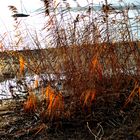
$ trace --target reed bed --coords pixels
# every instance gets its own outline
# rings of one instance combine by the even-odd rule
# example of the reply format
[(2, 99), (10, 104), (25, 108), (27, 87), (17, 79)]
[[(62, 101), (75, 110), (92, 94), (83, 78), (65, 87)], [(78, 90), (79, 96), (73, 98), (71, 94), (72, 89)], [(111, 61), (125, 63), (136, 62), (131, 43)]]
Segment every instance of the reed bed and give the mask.
[[(125, 2), (120, 4), (121, 9), (117, 9), (115, 8), (105, 0), (101, 6), (99, 11), (95, 9), (93, 3), (88, 3), (83, 12), (80, 8), (76, 13), (65, 1), (62, 8), (60, 2), (56, 5), (53, 1), (43, 0), (44, 6), (40, 11), (45, 13), (45, 24), (42, 31), (45, 35), (43, 40), (45, 48), (42, 48), (42, 42), (39, 41), (39, 37), (31, 31), (27, 29), (27, 32), (31, 39), (31, 44), (34, 44), (35, 50), (26, 49), (22, 51), (7, 51), (5, 52), (9, 58), (9, 63), (14, 62), (11, 61), (12, 55), (17, 64), (15, 70), (17, 79), (21, 79), (27, 75), (55, 74), (56, 77), (55, 82), (63, 84), (63, 89), (60, 90), (53, 86), (54, 84), (54, 80), (50, 78), (51, 79), (46, 86), (39, 90), (39, 93), (42, 99), (39, 103), (36, 101), (31, 88), (30, 91), (29, 97), (25, 103), (25, 110), (30, 112), (39, 112), (40, 116), (44, 120), (54, 120), (67, 118), (70, 119), (74, 117), (92, 114), (94, 110), (108, 105), (113, 107), (115, 101), (120, 101), (120, 105), (119, 109), (122, 110), (134, 99), (140, 97), (140, 49), (139, 34), (140, 30), (139, 21), (139, 11), (136, 7), (134, 19), (129, 18), (129, 13), (133, 5), (125, 5)], [(22, 44), (27, 45), (21, 33), (23, 28), (18, 20), (18, 17), (14, 17), (17, 36), (16, 37), (16, 43), (13, 45), (17, 48)], [(10, 10), (17, 13), (16, 7), (10, 6)], [(124, 100), (121, 102), (120, 99), (123, 94)], [(65, 77), (63, 80), (60, 79), (61, 75)], [(131, 27), (135, 23), (135, 28)]]

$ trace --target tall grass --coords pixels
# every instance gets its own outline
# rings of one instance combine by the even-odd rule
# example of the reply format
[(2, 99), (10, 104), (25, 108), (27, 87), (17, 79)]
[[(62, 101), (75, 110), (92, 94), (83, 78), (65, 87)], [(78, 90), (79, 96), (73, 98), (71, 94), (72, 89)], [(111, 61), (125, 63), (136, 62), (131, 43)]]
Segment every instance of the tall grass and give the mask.
[[(64, 117), (69, 112), (76, 111), (77, 106), (91, 108), (94, 101), (100, 101), (100, 97), (105, 99), (103, 101), (110, 100), (106, 97), (118, 97), (121, 91), (127, 91), (129, 88), (132, 95), (131, 90), (133, 90), (135, 83), (139, 83), (140, 69), (140, 46), (138, 34), (140, 29), (139, 26), (139, 9), (134, 10), (135, 16), (133, 20), (128, 16), (131, 9), (132, 5), (124, 5), (125, 3), (119, 5), (125, 8), (119, 9), (114, 9), (106, 0), (99, 11), (93, 8), (94, 4), (90, 3), (84, 7), (84, 12), (80, 9), (75, 13), (71, 7), (69, 7), (68, 3), (64, 2), (65, 7), (61, 7), (61, 2), (57, 5), (53, 2), (44, 0), (44, 6), (43, 10), (46, 16), (46, 21), (42, 32), (47, 35), (43, 38), (45, 49), (42, 49), (38, 36), (32, 35), (32, 31), (28, 31), (32, 39), (33, 44), (37, 50), (32, 51), (24, 50), (24, 55), (21, 57), (22, 52), (18, 51), (12, 52), (17, 60), (20, 60), (20, 74), (21, 76), (25, 67), (26, 71), (26, 74), (48, 74), (49, 77), (52, 73), (56, 75), (55, 82), (61, 82), (60, 77), (62, 74), (66, 78), (62, 81), (64, 93), (59, 95), (59, 90), (58, 92), (54, 86), (55, 93), (50, 92), (49, 104), (47, 110), (49, 115), (53, 118), (50, 107), (55, 112), (54, 115), (58, 115), (55, 110), (57, 109), (56, 106), (62, 108), (62, 107), (58, 102), (63, 104), (62, 97), (68, 97), (67, 106), (60, 110), (64, 112)], [(21, 34), (18, 34), (18, 43), (21, 43), (23, 38)], [(54, 80), (53, 79), (49, 81), (49, 85), (53, 85)], [(131, 28), (134, 23), (137, 28)], [(17, 26), (16, 30), (22, 30)], [(28, 104), (31, 100), (27, 102), (27, 108), (29, 108)], [(16, 22), (16, 24), (21, 24)]]

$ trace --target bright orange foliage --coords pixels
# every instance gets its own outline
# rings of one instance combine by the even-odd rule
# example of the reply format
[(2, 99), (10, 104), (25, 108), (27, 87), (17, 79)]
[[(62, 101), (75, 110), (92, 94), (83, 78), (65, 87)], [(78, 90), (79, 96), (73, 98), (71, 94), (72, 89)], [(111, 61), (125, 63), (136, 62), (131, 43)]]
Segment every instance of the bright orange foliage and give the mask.
[(38, 88), (39, 84), (38, 85), (38, 80), (36, 78), (34, 85), (35, 88)]
[[(125, 102), (124, 106), (122, 107), (125, 108), (128, 104), (129, 103), (133, 100), (133, 98), (138, 91), (140, 93), (139, 89), (138, 88), (138, 82), (135, 82), (135, 84), (134, 89), (133, 89)], [(137, 89), (138, 89), (138, 90), (137, 91)]]
[(80, 100), (82, 104), (82, 108), (84, 109), (85, 107), (89, 109), (90, 111), (93, 101), (95, 100), (96, 90), (91, 90), (87, 89), (89, 90), (84, 91), (80, 97)]
[(49, 102), (47, 110), (48, 115), (52, 118), (56, 118), (60, 117), (60, 114), (61, 116), (63, 109), (64, 111), (64, 102), (62, 94), (60, 92), (56, 93), (51, 87), (50, 85), (49, 85), (46, 90), (46, 101), (48, 101)]
[(37, 98), (35, 94), (31, 92), (30, 94), (29, 92), (29, 96), (27, 100), (24, 104), (24, 110), (27, 112), (34, 112), (36, 110), (37, 104)]
[(102, 67), (100, 62), (99, 61), (97, 57), (96, 57), (92, 59), (91, 66), (91, 74), (93, 72), (97, 72), (97, 74), (100, 80), (102, 80)]
[(37, 74), (35, 77), (34, 88), (38, 88), (39, 86), (39, 78)]
[(92, 59), (92, 68), (95, 69), (98, 65), (99, 62), (98, 61), (97, 57), (96, 57)]
[(19, 60), (20, 68), (20, 75), (23, 75), (24, 72), (25, 62), (22, 56), (19, 56)]

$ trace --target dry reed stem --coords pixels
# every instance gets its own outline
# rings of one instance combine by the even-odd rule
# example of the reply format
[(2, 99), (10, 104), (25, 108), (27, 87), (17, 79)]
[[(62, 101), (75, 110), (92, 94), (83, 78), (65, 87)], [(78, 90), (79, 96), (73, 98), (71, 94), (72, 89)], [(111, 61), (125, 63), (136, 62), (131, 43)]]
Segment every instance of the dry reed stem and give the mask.
[[(82, 101), (82, 106), (91, 106), (91, 102), (94, 100), (95, 96), (100, 96), (96, 92), (86, 89), (93, 89), (97, 87), (100, 93), (107, 90), (112, 90), (113, 93), (116, 94), (114, 91), (122, 89), (127, 90), (129, 85), (127, 76), (132, 76), (140, 77), (139, 69), (140, 65), (139, 60), (140, 59), (139, 54), (140, 43), (135, 40), (131, 29), (129, 28), (130, 24), (130, 20), (128, 14), (129, 10), (115, 10), (110, 11), (107, 1), (105, 1), (105, 5), (102, 7), (102, 11), (99, 12), (91, 8), (88, 13), (84, 11), (80, 12), (73, 18), (71, 8), (67, 5), (64, 10), (60, 11), (56, 8), (59, 4), (54, 7), (51, 7), (52, 3), (48, 0), (44, 0), (44, 12), (48, 17), (48, 21), (46, 21), (45, 26), (43, 32), (47, 35), (42, 39), (45, 44), (45, 48), (46, 49), (42, 50), (40, 41), (37, 35), (34, 36), (29, 30), (34, 45), (39, 51), (40, 49), (42, 53), (30, 51), (30, 53), (27, 53), (30, 59), (27, 63), (28, 57), (23, 59), (19, 54), (20, 70), (20, 76), (22, 76), (25, 70), (25, 61), (27, 64), (28, 70), (29, 73), (38, 74), (51, 73), (55, 73), (57, 78), (56, 79), (59, 83), (59, 78), (62, 73), (66, 76), (65, 80), (67, 91), (70, 96), (74, 96), (78, 100), (80, 96)], [(63, 105), (64, 103), (63, 98), (61, 93), (57, 93), (48, 85), (45, 93), (43, 90), (43, 94), (45, 94), (47, 103), (47, 111), (49, 116), (50, 115), (52, 119), (55, 115), (60, 117), (60, 113), (56, 114), (57, 110), (64, 110)], [(16, 22), (16, 30), (14, 31), (18, 33), (17, 39), (16, 46), (19, 47), (22, 40), (20, 24), (15, 18)], [(128, 104), (133, 97), (136, 91), (132, 91), (126, 102), (124, 106)], [(16, 13), (17, 11), (16, 7), (10, 7), (10, 10)], [(39, 86), (37, 79), (35, 82), (35, 87)], [(117, 19), (118, 16), (122, 17), (121, 19)], [(86, 9), (89, 10), (89, 4)], [(127, 5), (125, 9), (128, 9)], [(53, 8), (52, 12), (50, 9)], [(126, 84), (125, 88), (123, 85)], [(75, 98), (70, 98), (73, 100)], [(68, 90), (71, 89), (71, 92)], [(61, 20), (59, 19), (61, 16)], [(139, 27), (137, 30), (139, 31)]]
[(134, 97), (136, 93), (138, 93), (139, 88), (138, 90), (139, 87), (139, 84), (136, 80), (134, 87), (134, 88), (131, 92), (129, 96), (125, 102), (124, 106), (122, 107), (124, 108), (129, 104), (127, 103), (132, 103)]
[(22, 56), (19, 56), (19, 62), (20, 70), (19, 70), (21, 78), (24, 74), (25, 66), (25, 61)]
[(27, 100), (24, 104), (24, 108), (25, 112), (30, 112), (28, 113), (32, 112), (35, 112), (37, 108), (37, 99), (36, 95), (32, 92), (30, 92)]
[(56, 93), (51, 87), (52, 86), (48, 85), (46, 91), (46, 97), (47, 107), (48, 105), (46, 112), (47, 110), (47, 115), (52, 121), (52, 119), (56, 119), (61, 117), (64, 110), (64, 102), (62, 94), (60, 92)]
[(91, 110), (91, 106), (93, 105), (93, 101), (95, 100), (96, 90), (91, 90), (89, 89), (85, 91), (81, 94), (80, 99), (82, 105), (83, 111), (85, 111), (84, 108), (88, 108), (86, 109)]

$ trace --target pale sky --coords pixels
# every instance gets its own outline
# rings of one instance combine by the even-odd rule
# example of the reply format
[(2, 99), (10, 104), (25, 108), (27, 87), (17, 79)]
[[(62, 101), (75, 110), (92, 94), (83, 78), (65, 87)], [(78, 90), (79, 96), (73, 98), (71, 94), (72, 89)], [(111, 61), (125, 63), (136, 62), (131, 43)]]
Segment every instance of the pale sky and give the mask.
[[(18, 10), (20, 12), (24, 11), (22, 12), (26, 14), (30, 14), (32, 14), (30, 13), (41, 7), (42, 5), (41, 6), (42, 2), (39, 0), (21, 0), (23, 1), (19, 0), (0, 0), (0, 32), (2, 31), (10, 28), (13, 20), (11, 16), (11, 12), (9, 10), (8, 6), (11, 5), (15, 6)], [(27, 12), (27, 13), (25, 11), (26, 8)]]
[[(20, 12), (24, 11), (25, 14), (25, 8), (27, 12), (27, 14), (33, 14), (33, 12), (43, 6), (42, 4), (43, 4), (41, 0), (0, 0), (0, 33), (5, 30), (11, 27), (12, 21), (11, 14), (8, 8), (9, 5), (13, 5), (16, 6), (19, 11)], [(98, 3), (105, 0), (78, 0), (77, 0), (80, 5), (83, 6), (87, 4), (87, 1), (91, 2), (93, 1), (93, 3), (98, 4), (100, 4)], [(71, 6), (76, 6), (76, 2), (75, 4), (74, 0), (67, 0), (67, 2), (69, 2)], [(119, 0), (108, 0), (109, 3), (118, 3)], [(135, 1), (136, 0), (125, 0), (125, 2), (131, 2), (131, 3)], [(57, 2), (61, 1), (63, 0), (54, 0)]]
[[(6, 34), (4, 33), (8, 33), (8, 35), (12, 34), (14, 29), (13, 26), (13, 18), (11, 16), (12, 13), (9, 10), (8, 6), (11, 5), (15, 6), (18, 10), (20, 14), (21, 13), (29, 14), (31, 16), (24, 18), (21, 19), (24, 20), (26, 24), (27, 25), (33, 29), (35, 29), (37, 30), (42, 28), (43, 27), (43, 23), (42, 21), (44, 20), (43, 17), (39, 17), (39, 15), (35, 11), (40, 8), (43, 7), (43, 2), (40, 0), (0, 0), (0, 37), (4, 38), (2, 37)], [(102, 2), (104, 2), (104, 0), (77, 0), (77, 1), (80, 5), (81, 6), (86, 6), (88, 4), (87, 1), (90, 3), (93, 2), (94, 4), (98, 4)], [(67, 2), (69, 2), (71, 7), (76, 7), (77, 4), (76, 3), (74, 0), (67, 0)], [(108, 0), (108, 3), (112, 3), (113, 4), (117, 3), (122, 0)], [(125, 2), (130, 3), (135, 2), (135, 0), (124, 0)], [(57, 3), (63, 0), (53, 0)]]

